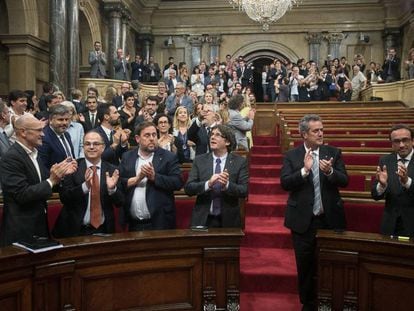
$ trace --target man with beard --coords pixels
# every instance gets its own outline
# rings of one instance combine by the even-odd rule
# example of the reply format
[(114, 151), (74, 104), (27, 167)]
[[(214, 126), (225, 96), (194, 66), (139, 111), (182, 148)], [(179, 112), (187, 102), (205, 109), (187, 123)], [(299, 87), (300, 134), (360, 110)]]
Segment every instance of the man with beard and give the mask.
[(102, 50), (101, 42), (97, 41), (94, 44), (94, 50), (89, 52), (89, 56), (88, 59), (89, 63), (91, 66), (90, 74), (91, 78), (105, 78), (106, 74), (106, 62), (107, 62), (105, 53)]
[(399, 124), (392, 127), (390, 133), (390, 139), (393, 151), (392, 153), (384, 156), (380, 159), (376, 174), (376, 180), (373, 185), (372, 190), (372, 197), (376, 200), (381, 200), (385, 198), (385, 205), (380, 232), (386, 235), (405, 236), (414, 237), (414, 184), (412, 179), (414, 178), (413, 151), (413, 130), (406, 125)]
[(49, 115), (49, 125), (45, 127), (43, 131), (44, 135), (43, 139), (43, 143), (39, 149), (39, 156), (46, 168), (50, 169), (54, 163), (58, 163), (66, 159), (75, 159), (74, 150), (69, 133), (66, 133), (71, 120), (71, 114), (68, 107), (58, 104), (50, 108)]
[(135, 130), (135, 138), (139, 147), (129, 151), (124, 154), (120, 165), (120, 171), (121, 181), (126, 192), (126, 203), (123, 208), (120, 218), (122, 224), (128, 224), (128, 231), (135, 231), (173, 229), (175, 228), (175, 206), (174, 191), (179, 190), (182, 186), (181, 174), (178, 159), (174, 153), (158, 147), (157, 130), (155, 125), (151, 122), (144, 121)]
[(109, 162), (113, 165), (117, 166), (119, 165), (119, 161), (123, 153), (128, 150), (128, 141), (131, 130), (119, 128), (115, 130), (114, 128), (120, 124), (120, 116), (118, 111), (114, 105), (110, 103), (106, 104), (100, 104), (98, 107), (97, 116), (100, 124), (95, 130), (102, 135), (104, 139), (105, 145), (105, 149), (102, 155), (102, 160)]

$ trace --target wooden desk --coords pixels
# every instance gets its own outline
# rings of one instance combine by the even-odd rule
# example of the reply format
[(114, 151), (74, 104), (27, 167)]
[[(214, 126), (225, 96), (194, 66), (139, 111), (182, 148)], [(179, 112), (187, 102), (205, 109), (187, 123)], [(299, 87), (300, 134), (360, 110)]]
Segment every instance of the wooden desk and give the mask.
[(63, 248), (43, 253), (33, 254), (15, 247), (0, 248), (0, 305), (2, 310), (131, 310), (213, 310), (214, 304), (218, 310), (238, 310), (239, 302), (239, 247), (243, 232), (237, 229), (216, 229), (209, 232), (196, 232), (189, 230), (178, 230), (126, 233), (103, 237), (96, 236), (62, 239)]
[(319, 310), (345, 310), (406, 311), (413, 310), (414, 278), (414, 241), (401, 241), (377, 234), (353, 232), (336, 233), (326, 230), (319, 230), (317, 240), (318, 266), (318, 298)]

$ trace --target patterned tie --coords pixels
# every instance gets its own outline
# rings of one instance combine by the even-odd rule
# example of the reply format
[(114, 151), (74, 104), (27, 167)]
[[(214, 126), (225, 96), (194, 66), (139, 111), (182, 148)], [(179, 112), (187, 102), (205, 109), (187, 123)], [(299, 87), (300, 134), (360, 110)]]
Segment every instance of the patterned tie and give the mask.
[(60, 135), (60, 137), (62, 141), (65, 151), (67, 157), (72, 157), (72, 154), (69, 146), (65, 138), (64, 134)]
[(320, 188), (319, 167), (318, 155), (314, 152), (312, 152), (313, 159), (312, 170), (314, 189), (314, 197), (313, 214), (315, 215), (319, 215), (322, 211), (322, 205)]
[[(218, 181), (213, 185), (212, 192), (212, 197), (213, 205), (212, 214), (216, 216), (221, 214), (221, 209), (221, 185)], [(222, 159), (218, 158), (216, 160), (216, 164), (214, 173), (216, 174), (220, 174), (221, 172), (221, 160)]]
[(97, 172), (97, 168), (96, 166), (92, 166), (91, 168), (93, 172), (92, 183), (92, 185), (90, 191), (90, 223), (94, 228), (98, 228), (101, 225), (102, 221), (101, 209), (100, 196), (100, 187), (99, 180)]

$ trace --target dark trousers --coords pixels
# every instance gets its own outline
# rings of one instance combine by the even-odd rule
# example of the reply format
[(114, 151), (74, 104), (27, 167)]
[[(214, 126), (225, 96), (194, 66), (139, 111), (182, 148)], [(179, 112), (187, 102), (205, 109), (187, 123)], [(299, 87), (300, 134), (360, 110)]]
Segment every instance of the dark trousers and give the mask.
[(213, 216), (215, 215), (209, 215), (207, 219), (207, 224), (205, 225), (209, 228), (222, 228), (222, 220), (221, 215)]
[(316, 234), (317, 230), (327, 228), (324, 215), (319, 216), (314, 216), (307, 231), (303, 233), (299, 233), (292, 231), (293, 245), (295, 253), (298, 277), (298, 282), (300, 301), (304, 306), (304, 310), (312, 310), (315, 304), (316, 296), (316, 288), (315, 279), (317, 266), (315, 250), (316, 246)]
[(151, 219), (147, 219), (141, 220), (137, 219), (139, 220), (130, 220), (128, 228), (128, 231), (132, 232), (133, 231), (145, 231), (152, 230), (153, 228), (152, 224)]
[(91, 235), (99, 233), (107, 233), (104, 231), (106, 231), (103, 224), (100, 227), (96, 228), (90, 225), (84, 225), (82, 226), (80, 231), (80, 235), (85, 236)]

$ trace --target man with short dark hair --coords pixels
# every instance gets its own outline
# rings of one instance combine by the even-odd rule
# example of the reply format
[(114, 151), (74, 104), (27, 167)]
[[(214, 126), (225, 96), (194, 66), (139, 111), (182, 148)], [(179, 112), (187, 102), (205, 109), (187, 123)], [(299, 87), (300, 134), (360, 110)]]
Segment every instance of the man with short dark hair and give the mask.
[(400, 72), (400, 66), (401, 62), (399, 57), (396, 54), (396, 49), (393, 47), (387, 49), (387, 54), (386, 58), (382, 67), (383, 71), (382, 72), (382, 79), (387, 83), (392, 82), (399, 81), (401, 77)]
[(101, 42), (97, 41), (95, 41), (94, 46), (94, 50), (89, 52), (89, 56), (88, 59), (90, 66), (91, 64), (90, 74), (91, 78), (105, 78), (106, 74), (106, 62), (107, 62), (105, 53), (102, 50)]
[(210, 148), (211, 152), (196, 157), (194, 161), (186, 184), (184, 188), (185, 192), (190, 196), (197, 195), (196, 203), (192, 211), (191, 226), (224, 227), (241, 227), (241, 220), (239, 199), (247, 197), (248, 189), (248, 171), (246, 158), (240, 156), (233, 153), (236, 143), (234, 134), (230, 128), (224, 125), (218, 125), (212, 128), (210, 139)]
[(140, 112), (140, 115), (137, 116), (134, 127), (135, 128), (144, 121), (153, 122), (153, 121), (157, 114), (159, 99), (157, 96), (148, 96), (145, 103)]
[(119, 161), (122, 156), (122, 154), (128, 150), (128, 141), (131, 130), (118, 128), (120, 129), (115, 130), (114, 127), (120, 125), (120, 116), (118, 111), (114, 105), (109, 103), (110, 104), (100, 104), (98, 108), (97, 116), (101, 124), (95, 129), (103, 136), (105, 144), (105, 148), (101, 158), (115, 166), (119, 166)]
[(118, 207), (122, 206), (124, 202), (124, 197), (119, 180), (119, 171), (112, 165), (101, 158), (105, 148), (105, 144), (102, 135), (93, 129), (84, 136), (83, 146), (85, 158), (78, 159), (78, 168), (76, 172), (64, 179), (62, 186), (59, 191), (61, 201), (63, 205), (53, 230), (53, 235), (58, 238), (85, 235), (91, 235), (97, 233), (111, 233), (115, 232), (115, 226), (114, 205)]
[(123, 156), (120, 166), (120, 174), (123, 186), (126, 191), (126, 203), (121, 214), (121, 221), (129, 226), (129, 231), (159, 230), (175, 228), (175, 206), (174, 191), (180, 189), (182, 185), (181, 173), (177, 156), (173, 153), (164, 149), (158, 147), (158, 143), (156, 126), (151, 122), (142, 122), (135, 130), (135, 138), (139, 147), (126, 152)]
[(315, 258), (316, 234), (318, 229), (331, 229), (344, 230), (346, 225), (344, 208), (339, 192), (339, 187), (346, 187), (348, 183), (348, 177), (340, 150), (332, 146), (323, 144), (323, 126), (321, 118), (317, 115), (311, 114), (303, 117), (299, 123), (299, 131), (305, 143), (288, 151), (285, 155), (281, 172), (281, 185), (283, 189), (289, 192), (285, 216), (285, 226), (291, 230), (298, 274), (298, 283), (300, 300), (303, 305), (302, 310), (315, 310), (316, 293), (315, 288), (316, 263)]
[(385, 206), (382, 219), (381, 228), (381, 233), (386, 235), (405, 236), (414, 237), (414, 185), (413, 180), (414, 176), (413, 151), (414, 136), (411, 128), (403, 124), (398, 124), (391, 128), (389, 137), (392, 145), (393, 152), (380, 158), (376, 173), (376, 179), (373, 185), (371, 193), (374, 200), (378, 200), (385, 199)]
[(49, 169), (56, 163), (58, 163), (66, 159), (75, 159), (74, 150), (69, 133), (66, 133), (71, 120), (71, 114), (69, 108), (61, 104), (53, 106), (50, 110), (49, 119), (49, 124), (44, 129), (43, 143), (39, 148), (39, 156), (46, 168)]
[(49, 119), (50, 111), (51, 108), (56, 105), (59, 104), (59, 99), (57, 95), (50, 94), (52, 95), (48, 95), (45, 97), (45, 101), (47, 108), (46, 110), (36, 112), (35, 117), (39, 119), (40, 120), (47, 120)]
[(86, 100), (86, 104), (87, 112), (84, 113), (79, 115), (80, 117), (80, 122), (84, 128), (84, 132), (86, 133), (95, 128), (99, 125), (99, 120), (97, 114), (98, 102), (97, 97), (93, 96), (88, 96)]

